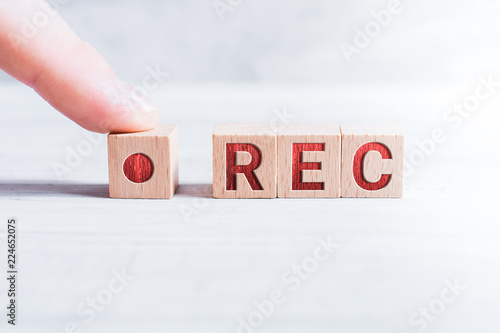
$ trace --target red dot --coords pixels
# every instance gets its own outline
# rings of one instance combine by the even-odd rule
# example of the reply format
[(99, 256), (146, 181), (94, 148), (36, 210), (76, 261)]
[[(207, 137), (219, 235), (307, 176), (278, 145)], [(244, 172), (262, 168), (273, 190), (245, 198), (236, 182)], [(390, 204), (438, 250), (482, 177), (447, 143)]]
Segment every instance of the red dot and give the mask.
[(125, 161), (123, 165), (123, 171), (125, 175), (131, 182), (138, 183), (143, 183), (150, 179), (153, 173), (153, 163), (149, 157), (143, 154), (137, 153), (129, 156)]

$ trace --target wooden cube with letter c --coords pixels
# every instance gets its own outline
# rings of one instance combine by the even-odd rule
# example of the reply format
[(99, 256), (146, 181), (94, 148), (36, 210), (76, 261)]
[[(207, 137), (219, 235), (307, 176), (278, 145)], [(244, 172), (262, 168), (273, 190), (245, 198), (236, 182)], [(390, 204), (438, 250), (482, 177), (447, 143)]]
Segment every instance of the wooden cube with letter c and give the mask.
[(178, 185), (178, 130), (177, 125), (161, 125), (149, 131), (134, 133), (112, 134), (108, 135), (109, 184), (109, 193), (111, 198), (158, 199), (171, 199)]
[(340, 174), (341, 158), (341, 136), (339, 124), (290, 124), (281, 127), (278, 134), (278, 198), (340, 198), (340, 190), (341, 178)]
[(341, 197), (352, 197), (397, 198), (402, 197), (403, 187), (404, 136), (402, 128), (398, 125), (392, 124), (347, 124), (341, 125), (342, 141), (342, 174)]
[(276, 127), (271, 124), (217, 124), (214, 129), (213, 136), (213, 198), (276, 198), (277, 186), (277, 144)]

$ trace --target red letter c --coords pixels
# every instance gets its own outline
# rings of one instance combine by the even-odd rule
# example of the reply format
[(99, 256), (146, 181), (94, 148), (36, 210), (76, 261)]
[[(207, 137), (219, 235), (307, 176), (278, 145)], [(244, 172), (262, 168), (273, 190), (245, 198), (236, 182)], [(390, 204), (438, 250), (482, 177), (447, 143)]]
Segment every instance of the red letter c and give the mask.
[(385, 187), (390, 182), (392, 175), (390, 174), (382, 174), (380, 178), (377, 182), (372, 183), (367, 181), (364, 175), (364, 161), (366, 154), (370, 151), (376, 151), (380, 153), (383, 159), (392, 159), (392, 154), (388, 147), (380, 143), (372, 142), (363, 145), (356, 151), (353, 162), (353, 175), (356, 182), (361, 188), (365, 190), (372, 191), (379, 190)]

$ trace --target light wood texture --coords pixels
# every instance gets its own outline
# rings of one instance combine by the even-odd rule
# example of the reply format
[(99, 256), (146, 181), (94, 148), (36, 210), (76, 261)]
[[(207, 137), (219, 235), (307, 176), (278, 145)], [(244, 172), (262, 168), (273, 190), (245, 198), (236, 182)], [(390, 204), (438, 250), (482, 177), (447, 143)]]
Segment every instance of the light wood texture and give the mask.
[[(108, 134), (109, 183), (109, 193), (111, 198), (121, 198), (168, 199), (172, 198), (178, 186), (178, 130), (177, 125), (161, 125), (150, 131), (136, 133), (118, 134)], [(139, 153), (149, 157), (153, 163), (153, 174), (148, 180), (142, 183), (135, 183), (129, 180), (125, 175), (123, 169), (123, 165), (128, 156)]]
[[(277, 170), (277, 137), (276, 126), (269, 124), (216, 124), (213, 133), (213, 198), (276, 198), (277, 186), (276, 174)], [(242, 151), (241, 147), (236, 147), (234, 152), (228, 150), (228, 144), (240, 144), (252, 151)], [(248, 173), (234, 172), (228, 177), (228, 167), (235, 170), (237, 165)], [(261, 160), (259, 166), (249, 167), (258, 160), (259, 151)]]
[[(500, 234), (498, 204), (500, 200), (500, 172), (500, 154), (492, 153), (499, 146), (500, 96), (486, 103), (427, 158), (405, 180), (404, 200), (379, 199), (373, 200), (342, 199), (212, 200), (212, 136), (214, 119), (273, 119), (272, 107), (283, 102), (296, 119), (368, 119), (374, 116), (402, 120), (409, 158), (417, 147), (412, 144), (429, 134), (444, 111), (442, 106), (454, 100), (446, 86), (441, 90), (427, 84), (409, 89), (404, 86), (358, 85), (354, 88), (305, 86), (289, 89), (245, 84), (162, 86), (153, 95), (163, 118), (179, 124), (181, 183), (172, 200), (109, 200), (106, 136), (88, 134), (60, 115), (32, 91), (15, 82), (0, 89), (0, 143), (0, 240), (1, 256), (7, 255), (6, 219), (14, 215), (19, 221), (20, 280), (19, 325), (15, 327), (0, 319), (0, 333), (42, 332), (125, 333), (149, 332), (202, 333), (237, 332), (239, 318), (246, 319), (256, 309), (253, 303), (265, 301), (275, 287), (286, 292), (286, 299), (260, 327), (253, 328), (255, 333), (331, 333), (333, 327), (339, 332), (371, 333), (375, 331), (416, 333), (418, 327), (409, 325), (408, 317), (440, 296), (445, 278), (468, 287), (424, 332), (500, 332), (498, 314)], [(317, 238), (329, 237), (341, 246), (311, 274), (300, 268), (307, 277), (294, 292), (282, 277), (295, 265), (300, 266), (314, 253)], [(76, 308), (89, 297), (95, 298), (122, 269), (135, 279), (87, 324), (88, 317), (75, 314)], [(76, 150), (81, 142), (92, 142), (93, 151), (59, 181), (52, 167), (53, 162), (66, 163), (67, 145)], [(0, 282), (0, 301), (4, 307), (8, 286), (4, 274)], [(360, 111), (343, 114), (330, 112), (350, 105)], [(7, 271), (6, 259), (0, 261), (2, 275)], [(78, 329), (65, 329), (69, 322), (77, 322)]]
[[(338, 124), (289, 124), (279, 128), (278, 136), (278, 197), (283, 198), (338, 198), (340, 195), (341, 135)], [(309, 151), (306, 146), (299, 146), (302, 144), (322, 144), (313, 148), (319, 151)]]
[(341, 197), (396, 198), (402, 197), (403, 187), (404, 136), (402, 129), (398, 124), (341, 124), (342, 138), (342, 174)]

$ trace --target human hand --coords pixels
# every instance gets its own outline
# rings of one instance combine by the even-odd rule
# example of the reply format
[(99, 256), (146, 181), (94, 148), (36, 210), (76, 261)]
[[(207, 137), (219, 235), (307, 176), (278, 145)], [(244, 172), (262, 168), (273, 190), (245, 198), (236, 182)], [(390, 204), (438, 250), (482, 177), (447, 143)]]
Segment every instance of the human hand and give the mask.
[[(102, 133), (143, 131), (155, 127), (159, 120), (157, 109), (146, 97), (129, 85), (118, 79), (109, 65), (92, 46), (80, 39), (50, 5), (44, 0), (0, 0), (0, 69), (32, 88), (55, 108), (81, 126), (89, 130)], [(27, 22), (36, 29), (29, 29)]]

